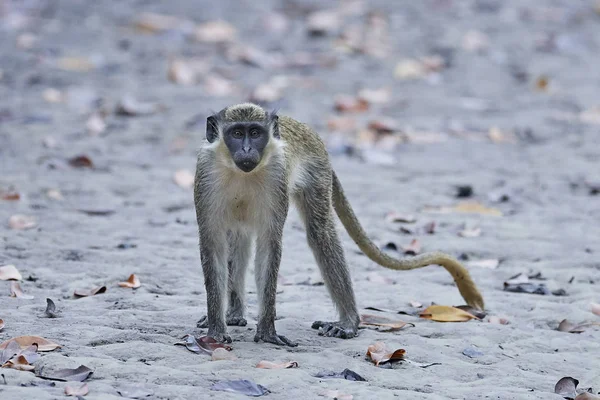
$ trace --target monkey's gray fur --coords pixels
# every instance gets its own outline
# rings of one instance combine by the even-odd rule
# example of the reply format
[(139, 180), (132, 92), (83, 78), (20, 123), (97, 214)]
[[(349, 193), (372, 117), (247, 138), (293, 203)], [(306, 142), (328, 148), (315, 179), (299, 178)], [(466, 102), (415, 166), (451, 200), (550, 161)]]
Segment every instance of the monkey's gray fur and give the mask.
[[(225, 325), (246, 326), (244, 278), (254, 244), (255, 248), (255, 273), (259, 302), (258, 321), (255, 339), (282, 345), (296, 345), (292, 341), (276, 333), (275, 324), (277, 275), (281, 258), (283, 227), (287, 216), (290, 199), (294, 202), (306, 227), (307, 239), (340, 317), (336, 322), (315, 322), (312, 327), (321, 329), (321, 334), (349, 339), (357, 334), (359, 317), (351, 281), (343, 250), (335, 227), (334, 208), (348, 232), (366, 255), (384, 267), (401, 270), (413, 269), (433, 264), (442, 265), (450, 272), (467, 303), (483, 309), (483, 299), (467, 272), (458, 261), (442, 253), (427, 253), (416, 257), (397, 260), (381, 252), (368, 238), (354, 214), (332, 169), (324, 143), (314, 131), (306, 125), (285, 116), (278, 117), (253, 104), (245, 103), (229, 107), (209, 118), (207, 125), (207, 142), (200, 148), (197, 164), (194, 195), (199, 229), (201, 258), (207, 294), (207, 316), (199, 320), (198, 327), (208, 327), (208, 335), (220, 341), (231, 341)], [(256, 167), (248, 172), (242, 171), (234, 161), (231, 152), (223, 137), (229, 135), (227, 127), (236, 124), (242, 127), (249, 122), (264, 124), (268, 139)], [(244, 133), (236, 130), (237, 139)]]

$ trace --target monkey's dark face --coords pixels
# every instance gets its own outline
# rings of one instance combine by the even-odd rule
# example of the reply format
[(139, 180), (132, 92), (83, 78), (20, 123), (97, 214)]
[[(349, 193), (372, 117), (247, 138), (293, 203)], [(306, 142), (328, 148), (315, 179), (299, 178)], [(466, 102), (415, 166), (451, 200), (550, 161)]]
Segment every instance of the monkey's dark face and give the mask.
[(223, 128), (223, 139), (232, 156), (233, 161), (239, 169), (245, 172), (249, 172), (256, 168), (262, 159), (264, 150), (269, 140), (269, 131), (267, 127), (259, 122), (236, 122)]

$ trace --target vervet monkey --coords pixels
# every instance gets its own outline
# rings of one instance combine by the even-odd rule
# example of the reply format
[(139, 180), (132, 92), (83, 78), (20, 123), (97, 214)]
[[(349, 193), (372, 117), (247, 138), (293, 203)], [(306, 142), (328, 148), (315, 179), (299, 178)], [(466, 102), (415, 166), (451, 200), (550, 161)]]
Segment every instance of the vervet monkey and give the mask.
[(324, 143), (310, 127), (291, 118), (270, 113), (257, 105), (246, 103), (226, 108), (207, 118), (206, 140), (198, 154), (194, 195), (199, 230), (201, 259), (207, 295), (207, 315), (198, 322), (198, 327), (208, 327), (208, 335), (220, 341), (232, 342), (225, 325), (245, 326), (245, 273), (255, 246), (255, 275), (259, 304), (257, 330), (254, 340), (292, 346), (297, 345), (275, 331), (277, 277), (281, 259), (283, 227), (287, 217), (290, 200), (294, 202), (304, 223), (308, 242), (340, 317), (339, 321), (331, 322), (316, 321), (312, 326), (325, 336), (348, 338), (356, 336), (359, 323), (359, 317), (349, 272), (342, 247), (335, 228), (334, 209), (351, 237), (370, 259), (387, 268), (398, 270), (410, 270), (434, 264), (442, 265), (452, 275), (461, 294), (469, 305), (483, 310), (484, 301), (468, 272), (457, 260), (443, 253), (435, 252), (398, 260), (385, 254), (370, 240), (357, 219), (332, 168)]

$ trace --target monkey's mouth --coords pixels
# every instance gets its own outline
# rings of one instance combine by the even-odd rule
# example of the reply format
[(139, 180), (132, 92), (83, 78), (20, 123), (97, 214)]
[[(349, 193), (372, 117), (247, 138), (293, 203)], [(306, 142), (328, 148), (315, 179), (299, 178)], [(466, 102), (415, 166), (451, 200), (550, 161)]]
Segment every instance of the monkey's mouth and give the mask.
[(236, 166), (241, 170), (245, 172), (250, 172), (255, 169), (258, 163), (254, 161), (246, 159), (247, 160), (243, 160), (236, 162)]

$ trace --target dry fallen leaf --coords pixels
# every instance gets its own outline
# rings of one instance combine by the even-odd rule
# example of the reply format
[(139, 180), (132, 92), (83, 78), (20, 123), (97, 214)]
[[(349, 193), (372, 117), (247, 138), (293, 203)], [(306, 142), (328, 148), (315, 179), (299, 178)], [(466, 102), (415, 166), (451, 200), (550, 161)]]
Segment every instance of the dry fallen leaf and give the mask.
[(469, 238), (473, 238), (481, 236), (481, 232), (482, 232), (481, 228), (477, 227), (470, 228), (466, 227), (465, 228), (458, 232), (458, 235), (462, 237)]
[(172, 59), (169, 64), (168, 71), (168, 79), (175, 83), (188, 86), (197, 84), (200, 80), (209, 70), (209, 66), (204, 59)]
[(383, 363), (403, 360), (406, 352), (404, 349), (398, 349), (391, 352), (388, 350), (383, 342), (377, 342), (374, 344), (369, 346), (366, 355), (376, 366), (378, 366)]
[(92, 161), (88, 156), (84, 155), (78, 155), (68, 159), (68, 164), (73, 167), (78, 168), (93, 168), (94, 166), (93, 162)]
[(121, 287), (136, 289), (140, 287), (141, 283), (139, 279), (135, 274), (131, 274), (126, 282), (120, 282), (117, 284)]
[(187, 169), (181, 169), (176, 171), (173, 178), (176, 184), (181, 187), (185, 189), (191, 189), (194, 185), (195, 177), (194, 173)]
[(161, 110), (161, 107), (158, 103), (146, 102), (141, 101), (129, 94), (127, 94), (122, 97), (117, 106), (116, 111), (117, 114), (127, 116), (148, 115), (153, 114)]
[(398, 320), (395, 321), (384, 317), (366, 314), (362, 314), (361, 317), (360, 324), (366, 327), (384, 328), (380, 330), (389, 331), (396, 331), (401, 329), (408, 325), (414, 327), (414, 324)]
[(47, 339), (37, 336), (20, 336), (8, 340), (0, 344), (0, 350), (4, 349), (12, 342), (16, 342), (21, 349), (25, 349), (37, 343), (37, 351), (44, 352), (55, 350), (57, 348), (61, 347), (61, 346)]
[(19, 193), (13, 190), (5, 191), (1, 189), (0, 190), (0, 199), (4, 201), (16, 201), (20, 200), (20, 196), (21, 197)]
[(536, 81), (535, 86), (536, 90), (540, 91), (545, 92), (548, 90), (549, 84), (549, 80), (547, 76), (541, 75)]
[(418, 239), (414, 239), (407, 245), (402, 245), (401, 247), (405, 255), (414, 255), (412, 256), (419, 254), (421, 250), (421, 245)]
[(88, 394), (89, 392), (89, 388), (87, 384), (88, 383), (85, 383), (79, 387), (69, 386), (71, 385), (66, 385), (64, 391), (66, 396), (84, 396)]
[(45, 310), (45, 315), (49, 318), (54, 318), (58, 317), (58, 312), (57, 312), (55, 303), (50, 298), (46, 298), (47, 306)]
[(437, 305), (431, 305), (420, 313), (420, 317), (422, 318), (440, 322), (464, 322), (468, 321), (472, 319), (479, 319), (471, 314), (461, 309), (449, 306)]
[(34, 228), (38, 225), (35, 217), (21, 214), (15, 214), (9, 218), (8, 223), (9, 228), (17, 230), (25, 230)]
[(210, 21), (197, 26), (195, 32), (195, 39), (198, 41), (208, 43), (215, 43), (230, 42), (234, 40), (237, 34), (237, 31), (235, 27), (227, 22), (219, 20), (214, 21)]
[(202, 352), (211, 355), (215, 349), (219, 348), (223, 348), (228, 351), (232, 351), (232, 347), (217, 341), (213, 338), (208, 336), (204, 336), (197, 338), (189, 334), (183, 335), (184, 342), (178, 342), (173, 345), (181, 345), (186, 347), (190, 351), (196, 353), (200, 353)]
[(26, 357), (22, 355), (18, 355), (20, 356), (13, 357), (2, 365), (1, 367), (4, 368), (9, 368), (24, 371), (33, 371), (35, 368), (35, 366), (29, 364), (29, 363)]
[(336, 116), (330, 117), (327, 121), (327, 127), (329, 131), (338, 132), (348, 132), (356, 130), (356, 119), (352, 117), (348, 116)]
[(453, 306), (456, 308), (465, 311), (479, 319), (481, 319), (485, 318), (487, 314), (486, 312), (468, 305), (460, 305), (456, 306)]
[(600, 304), (595, 303), (591, 303), (591, 312), (596, 315), (600, 316)]
[(556, 383), (554, 392), (566, 398), (573, 398), (577, 395), (576, 391), (577, 385), (578, 387), (579, 381), (571, 377), (563, 377)]
[(11, 281), (10, 291), (10, 295), (11, 297), (20, 298), (27, 300), (32, 299), (35, 297), (30, 295), (25, 295), (18, 281)]
[(4, 328), (5, 324), (4, 320), (2, 319), (0, 319), (0, 331)]
[(488, 322), (492, 324), (497, 324), (506, 325), (510, 324), (510, 321), (507, 319), (502, 317), (494, 316), (489, 316), (488, 318)]
[(74, 292), (74, 296), (77, 297), (85, 297), (92, 296), (98, 294), (105, 293), (107, 289), (106, 286), (99, 286), (101, 287), (96, 287), (92, 289), (88, 290), (82, 289), (76, 289)]
[(237, 360), (237, 358), (233, 353), (229, 351), (224, 348), (220, 347), (213, 350), (211, 357), (212, 362), (213, 361), (226, 360)]
[(391, 213), (386, 214), (385, 218), (386, 222), (395, 223), (415, 223), (417, 220), (415, 216), (410, 214), (402, 214), (394, 212), (389, 212)]
[(81, 364), (78, 368), (72, 369), (61, 369), (49, 374), (43, 374), (43, 368), (35, 375), (43, 379), (63, 381), (75, 381), (82, 382), (88, 378), (93, 372), (91, 369)]
[(267, 369), (281, 369), (298, 368), (298, 363), (294, 361), (291, 361), (283, 363), (276, 363), (264, 360), (261, 360), (256, 366), (256, 368)]
[(325, 397), (330, 399), (339, 400), (353, 400), (353, 395), (343, 393), (338, 390), (324, 390), (319, 392), (319, 396)]
[(465, 262), (466, 266), (470, 268), (479, 268), (496, 269), (499, 265), (500, 261), (497, 259), (483, 259), (479, 260), (474, 260)]
[(584, 392), (577, 395), (574, 399), (575, 400), (600, 400), (600, 397), (588, 392)]
[(600, 326), (600, 322), (594, 322), (575, 324), (571, 322), (564, 318), (559, 324), (557, 330), (562, 332), (575, 333), (582, 333), (588, 328), (595, 326)]
[(340, 112), (344, 112), (355, 113), (367, 111), (369, 108), (369, 103), (363, 99), (356, 98), (351, 96), (344, 95), (340, 95), (335, 98), (335, 107), (336, 111)]
[(0, 266), (0, 280), (22, 280), (22, 276), (14, 265), (3, 265), (5, 266)]
[(426, 212), (435, 213), (445, 214), (452, 213), (466, 213), (497, 216), (502, 216), (502, 212), (498, 209), (487, 207), (477, 202), (469, 201), (464, 201), (466, 202), (461, 202), (453, 206), (431, 207), (424, 207), (422, 211)]

